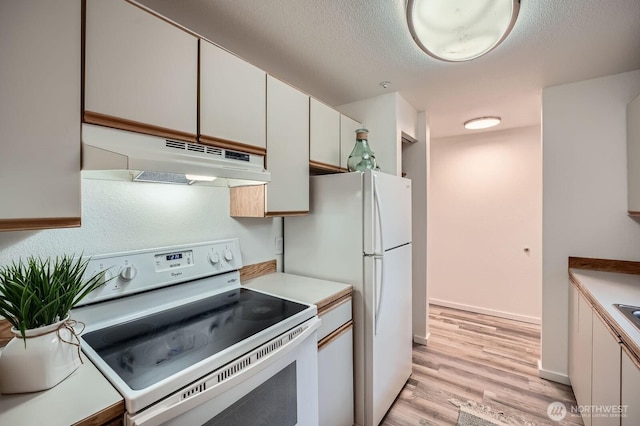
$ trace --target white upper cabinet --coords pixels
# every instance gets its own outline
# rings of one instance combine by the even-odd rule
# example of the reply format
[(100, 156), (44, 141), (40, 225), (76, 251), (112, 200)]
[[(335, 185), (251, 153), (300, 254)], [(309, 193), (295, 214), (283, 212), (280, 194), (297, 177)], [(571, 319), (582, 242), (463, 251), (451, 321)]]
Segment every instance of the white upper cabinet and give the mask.
[(267, 82), (267, 169), (272, 173), (272, 180), (267, 185), (266, 211), (268, 215), (278, 215), (282, 212), (306, 214), (309, 210), (309, 96), (281, 81), (269, 76)]
[(640, 216), (640, 96), (637, 96), (627, 107), (627, 135), (628, 187), (628, 213), (633, 216)]
[(347, 170), (347, 161), (349, 156), (355, 145), (356, 137), (356, 130), (362, 128), (362, 124), (341, 113), (340, 118), (340, 167), (345, 170)]
[(197, 130), (198, 38), (175, 25), (123, 0), (88, 0), (86, 8), (85, 83), (84, 121), (109, 126), (188, 141), (196, 141)]
[(315, 99), (311, 98), (310, 101), (310, 166), (331, 171), (339, 171), (340, 165), (340, 113), (332, 108), (322, 103)]
[(267, 145), (266, 166), (271, 174), (271, 180), (267, 185), (247, 186), (231, 188), (230, 213), (232, 217), (263, 217), (301, 215), (307, 214), (309, 210), (309, 96), (287, 84), (271, 76), (267, 76)]
[(0, 230), (41, 229), (80, 226), (81, 205), (80, 198), (81, 35), (81, 0), (49, 1), (0, 1), (0, 55), (2, 63), (0, 74), (0, 121), (2, 154), (0, 161)]
[(210, 143), (219, 146), (262, 155), (266, 153), (266, 73), (260, 69), (230, 53), (206, 41), (200, 40), (200, 142)]

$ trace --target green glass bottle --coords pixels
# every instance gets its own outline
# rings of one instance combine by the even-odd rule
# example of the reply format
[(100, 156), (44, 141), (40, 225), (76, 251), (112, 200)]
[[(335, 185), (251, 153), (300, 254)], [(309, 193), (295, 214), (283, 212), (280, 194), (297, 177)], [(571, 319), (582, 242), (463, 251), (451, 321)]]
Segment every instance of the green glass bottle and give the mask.
[(348, 158), (347, 167), (350, 172), (357, 171), (364, 171), (368, 169), (374, 170), (378, 170), (374, 152), (371, 149), (368, 143), (368, 129), (358, 129), (356, 132), (356, 143), (351, 153)]

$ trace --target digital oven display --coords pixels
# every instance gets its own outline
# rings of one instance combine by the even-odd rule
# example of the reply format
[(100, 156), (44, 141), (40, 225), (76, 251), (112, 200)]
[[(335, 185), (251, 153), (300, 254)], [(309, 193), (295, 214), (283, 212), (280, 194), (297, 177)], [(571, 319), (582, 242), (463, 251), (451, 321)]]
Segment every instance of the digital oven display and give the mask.
[(194, 265), (193, 256), (193, 252), (190, 250), (182, 251), (182, 252), (164, 253), (155, 255), (155, 268), (157, 272), (178, 269)]

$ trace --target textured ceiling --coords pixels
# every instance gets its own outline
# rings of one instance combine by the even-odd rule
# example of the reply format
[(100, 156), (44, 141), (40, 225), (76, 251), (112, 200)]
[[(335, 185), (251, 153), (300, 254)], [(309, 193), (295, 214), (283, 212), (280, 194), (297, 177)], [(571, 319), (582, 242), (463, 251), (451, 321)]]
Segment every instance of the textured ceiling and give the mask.
[[(497, 115), (504, 117), (500, 129), (540, 124), (541, 88), (637, 69), (640, 69), (640, 0), (522, 0), (519, 18), (511, 34), (501, 45), (486, 55), (470, 62), (458, 63), (440, 62), (423, 53), (412, 40), (406, 24), (405, 1), (398, 0), (138, 0), (143, 4), (226, 48), (259, 67), (329, 104), (335, 106), (396, 90), (419, 111), (428, 111), (432, 138), (464, 133), (463, 122), (476, 116)], [(384, 90), (378, 83), (391, 81), (390, 87)]]

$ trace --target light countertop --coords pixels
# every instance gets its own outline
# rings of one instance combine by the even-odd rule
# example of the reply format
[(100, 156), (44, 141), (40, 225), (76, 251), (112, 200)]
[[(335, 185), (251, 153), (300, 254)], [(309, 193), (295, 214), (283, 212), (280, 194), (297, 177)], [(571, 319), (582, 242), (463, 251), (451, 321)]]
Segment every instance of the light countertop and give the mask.
[(243, 286), (304, 303), (315, 304), (320, 312), (326, 306), (352, 292), (352, 286), (347, 284), (323, 280), (285, 273), (276, 272), (248, 280), (243, 282)]
[(624, 345), (640, 360), (640, 332), (613, 304), (622, 304), (640, 306), (640, 275), (627, 274), (587, 270), (571, 269), (570, 272), (579, 289), (588, 299), (601, 316), (609, 323)]
[[(80, 422), (102, 411), (115, 405), (122, 404), (122, 412), (124, 409), (123, 398), (92, 363), (83, 355), (84, 363), (68, 377), (59, 384), (48, 390), (24, 394), (6, 395), (0, 395), (0, 424), (16, 426), (21, 425), (42, 425), (53, 426), (57, 425), (66, 426)], [(104, 417), (103, 421), (110, 417)]]

